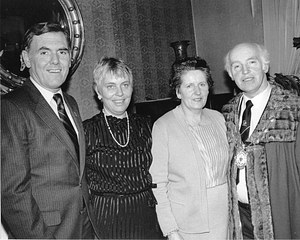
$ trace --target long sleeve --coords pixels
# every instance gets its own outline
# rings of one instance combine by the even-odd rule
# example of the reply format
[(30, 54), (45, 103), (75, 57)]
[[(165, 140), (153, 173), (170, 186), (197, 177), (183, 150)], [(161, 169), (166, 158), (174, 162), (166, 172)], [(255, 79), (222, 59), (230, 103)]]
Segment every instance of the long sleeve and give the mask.
[(2, 100), (1, 121), (1, 194), (1, 206), (2, 216), (9, 226), (15, 226), (10, 229), (11, 234), (16, 238), (38, 239), (45, 238), (53, 239), (54, 237), (45, 224), (41, 213), (35, 200), (32, 195), (31, 174), (29, 154), (30, 139), (30, 134), (27, 127), (29, 123), (28, 120), (23, 117), (23, 112), (14, 104), (4, 99)]
[(168, 135), (165, 127), (156, 123), (155, 122), (152, 133), (153, 143), (152, 148), (153, 162), (150, 168), (150, 173), (153, 178), (153, 182), (157, 184), (157, 189), (152, 189), (159, 204), (157, 206), (158, 219), (162, 230), (164, 235), (179, 228), (172, 212), (170, 202), (167, 194), (168, 190), (168, 185), (169, 181), (168, 176), (168, 165), (169, 157)]
[(150, 173), (153, 178), (153, 182), (157, 184), (157, 188), (153, 190), (158, 203), (157, 208), (158, 219), (162, 230), (165, 235), (170, 232), (179, 228), (181, 231), (194, 233), (196, 232), (200, 233), (208, 230), (207, 198), (206, 185), (206, 177), (202, 158), (196, 143), (183, 118), (181, 110), (178, 107), (163, 116), (155, 122), (152, 133), (153, 141), (152, 150), (153, 158), (153, 162), (150, 168)]

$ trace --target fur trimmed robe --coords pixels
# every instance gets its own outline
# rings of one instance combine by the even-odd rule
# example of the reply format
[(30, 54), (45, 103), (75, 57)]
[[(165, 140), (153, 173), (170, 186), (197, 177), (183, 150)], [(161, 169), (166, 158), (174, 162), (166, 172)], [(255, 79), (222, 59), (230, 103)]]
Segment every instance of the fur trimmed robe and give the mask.
[[(300, 127), (299, 123), (300, 119), (300, 97), (288, 90), (283, 89), (280, 85), (273, 82), (271, 83), (272, 89), (270, 98), (258, 124), (249, 139), (251, 143), (246, 149), (248, 156), (246, 180), (247, 182), (249, 201), (251, 207), (252, 219), (252, 223), (254, 227), (254, 235), (256, 239), (300, 239), (300, 233)], [(231, 161), (229, 171), (229, 209), (230, 213), (229, 230), (230, 234), (229, 239), (242, 239), (242, 234), (239, 217), (236, 181), (237, 168), (235, 162), (237, 149), (241, 146), (241, 138), (239, 132), (239, 105), (242, 95), (241, 93), (225, 105), (222, 110), (226, 121), (227, 131), (227, 135), (230, 147), (230, 157)]]

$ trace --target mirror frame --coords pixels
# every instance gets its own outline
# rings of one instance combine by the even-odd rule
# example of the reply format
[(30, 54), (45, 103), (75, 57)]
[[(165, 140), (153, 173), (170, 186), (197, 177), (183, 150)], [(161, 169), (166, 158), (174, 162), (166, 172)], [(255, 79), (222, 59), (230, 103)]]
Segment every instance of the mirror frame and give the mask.
[[(76, 0), (58, 0), (62, 7), (66, 15), (67, 20), (70, 33), (71, 45), (71, 65), (68, 77), (71, 76), (75, 72), (79, 65), (82, 59), (84, 48), (85, 37), (83, 21), (82, 16), (77, 3)], [(27, 78), (22, 77), (15, 74), (7, 69), (0, 63), (0, 85), (1, 95), (10, 92), (19, 87), (23, 85)], [(6, 83), (6, 85), (2, 85), (2, 81)]]

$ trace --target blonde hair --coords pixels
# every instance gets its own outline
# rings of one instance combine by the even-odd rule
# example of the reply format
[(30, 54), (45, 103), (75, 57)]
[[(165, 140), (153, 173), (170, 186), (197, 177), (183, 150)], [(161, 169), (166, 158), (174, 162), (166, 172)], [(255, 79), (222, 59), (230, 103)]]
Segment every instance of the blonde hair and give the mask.
[(93, 83), (93, 87), (96, 93), (98, 93), (97, 86), (101, 84), (104, 78), (105, 79), (107, 75), (108, 74), (124, 77), (124, 78), (128, 77), (129, 81), (133, 84), (133, 77), (131, 69), (129, 67), (123, 60), (111, 57), (102, 57), (96, 64), (93, 73), (94, 82)]

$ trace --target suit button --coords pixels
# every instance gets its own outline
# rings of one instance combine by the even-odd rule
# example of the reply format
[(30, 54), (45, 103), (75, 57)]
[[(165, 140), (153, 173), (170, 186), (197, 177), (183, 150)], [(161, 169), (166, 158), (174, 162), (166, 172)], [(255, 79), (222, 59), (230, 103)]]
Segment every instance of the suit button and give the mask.
[(79, 186), (82, 187), (82, 183), (80, 183)]

